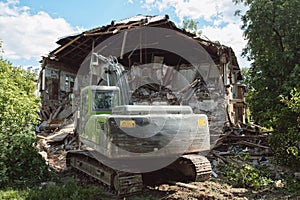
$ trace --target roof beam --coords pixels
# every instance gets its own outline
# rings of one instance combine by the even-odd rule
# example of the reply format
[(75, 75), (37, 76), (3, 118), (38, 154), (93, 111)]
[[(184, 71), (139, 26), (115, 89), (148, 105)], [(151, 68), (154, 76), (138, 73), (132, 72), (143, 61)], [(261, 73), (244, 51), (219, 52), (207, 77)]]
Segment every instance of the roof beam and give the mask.
[(55, 56), (55, 55), (69, 46), (79, 39), (81, 36), (80, 34), (79, 36), (78, 36), (69, 42), (65, 45), (61, 46), (61, 48), (57, 49), (55, 52), (51, 53), (51, 54)]

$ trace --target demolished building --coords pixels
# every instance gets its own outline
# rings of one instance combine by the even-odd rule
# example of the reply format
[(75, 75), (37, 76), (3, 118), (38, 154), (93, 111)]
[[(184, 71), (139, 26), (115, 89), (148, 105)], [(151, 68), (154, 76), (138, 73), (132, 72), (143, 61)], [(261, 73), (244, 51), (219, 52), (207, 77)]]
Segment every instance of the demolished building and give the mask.
[[(113, 21), (108, 25), (63, 38), (57, 41), (58, 47), (42, 59), (42, 68), (39, 79), (39, 88), (42, 100), (41, 119), (48, 122), (50, 129), (58, 127), (64, 119), (73, 115), (75, 111), (71, 104), (71, 94), (79, 94), (83, 85), (78, 83), (83, 80), (80, 71), (84, 65), (88, 69), (92, 59), (91, 53), (96, 51), (106, 56), (115, 56), (119, 62), (131, 73), (129, 82), (132, 90), (132, 96), (135, 104), (150, 104), (161, 103), (163, 98), (167, 104), (176, 104), (169, 95), (170, 90), (179, 93), (187, 88), (197, 85), (192, 94), (188, 94), (184, 103), (190, 105), (196, 113), (205, 113), (209, 118), (212, 132), (220, 133), (222, 125), (227, 121), (231, 123), (246, 122), (246, 105), (244, 101), (245, 86), (240, 83), (242, 76), (237, 60), (232, 48), (211, 41), (205, 40), (183, 29), (178, 28), (167, 16), (151, 16), (140, 15), (119, 21)], [(172, 51), (165, 48), (160, 48), (164, 42), (171, 40)], [(159, 34), (155, 31), (149, 34), (149, 27), (159, 29)], [(203, 49), (198, 50), (193, 47), (195, 42)], [(146, 28), (148, 28), (147, 33), (141, 32)], [(190, 46), (185, 46), (188, 42), (192, 42)]]

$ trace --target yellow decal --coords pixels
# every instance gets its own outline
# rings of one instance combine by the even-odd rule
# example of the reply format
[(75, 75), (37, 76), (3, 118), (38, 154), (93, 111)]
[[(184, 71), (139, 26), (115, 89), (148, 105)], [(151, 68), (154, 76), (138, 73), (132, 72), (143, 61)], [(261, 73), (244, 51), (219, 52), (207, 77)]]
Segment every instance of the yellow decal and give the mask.
[(206, 120), (202, 118), (198, 119), (198, 126), (206, 126)]
[(136, 125), (134, 120), (120, 120), (120, 128), (134, 128), (135, 126)]

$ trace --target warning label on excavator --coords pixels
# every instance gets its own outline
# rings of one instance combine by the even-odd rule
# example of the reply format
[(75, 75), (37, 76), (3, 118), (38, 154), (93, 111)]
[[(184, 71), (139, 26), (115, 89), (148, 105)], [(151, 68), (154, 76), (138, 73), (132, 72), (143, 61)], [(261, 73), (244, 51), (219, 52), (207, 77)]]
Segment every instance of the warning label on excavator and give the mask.
[(120, 126), (118, 127), (123, 128), (133, 128), (137, 125), (136, 124), (134, 120), (120, 120)]
[(206, 126), (206, 120), (204, 118), (200, 118), (199, 120), (198, 118), (198, 126)]

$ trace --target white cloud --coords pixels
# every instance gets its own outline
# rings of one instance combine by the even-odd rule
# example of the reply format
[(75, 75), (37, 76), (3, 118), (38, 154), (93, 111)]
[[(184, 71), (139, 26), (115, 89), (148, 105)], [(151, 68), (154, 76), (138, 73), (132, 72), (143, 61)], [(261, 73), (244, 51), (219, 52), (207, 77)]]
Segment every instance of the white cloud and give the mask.
[(237, 10), (240, 10), (242, 15), (244, 13), (245, 13), (247, 9), (247, 7), (246, 7), (242, 4), (235, 5), (232, 1), (233, 0), (217, 0), (218, 2), (218, 6), (217, 4), (218, 10), (219, 14), (220, 12), (220, 16), (219, 18), (225, 22), (230, 23), (239, 23), (241, 20), (239, 16), (236, 16), (234, 15)]
[(155, 2), (155, 0), (146, 0), (144, 1), (148, 4), (151, 4)]
[(245, 46), (247, 42), (243, 39), (243, 31), (240, 29), (241, 21), (240, 17), (234, 15), (235, 11), (240, 10), (244, 13), (248, 9), (242, 5), (236, 5), (230, 0), (143, 0), (144, 7), (150, 7), (153, 9), (157, 9), (161, 12), (167, 11), (171, 8), (182, 22), (184, 18), (188, 18), (196, 20), (204, 20), (205, 24), (198, 24), (198, 28), (203, 32), (203, 34), (213, 41), (219, 41), (220, 43), (233, 48), (238, 59), (240, 66), (247, 66), (251, 65), (245, 59), (241, 57), (242, 50)]
[[(199, 18), (203, 18), (208, 21), (210, 21), (212, 17), (216, 15), (217, 13), (216, 7), (214, 2), (210, 0), (200, 0), (202, 1), (196, 0), (192, 0), (188, 1), (182, 0), (163, 0), (159, 1), (157, 0), (155, 4), (155, 5), (161, 12), (171, 7), (173, 7), (175, 10), (176, 15), (181, 19), (185, 17), (193, 18), (194, 19)], [(201, 5), (205, 5), (206, 6), (201, 6)]]
[(236, 20), (234, 13), (236, 10), (240, 10), (245, 11), (245, 7), (242, 5), (236, 5), (230, 0), (144, 0), (144, 6), (150, 6), (156, 8), (161, 12), (162, 12), (170, 8), (174, 8), (176, 15), (182, 20), (186, 17), (188, 18), (197, 19), (201, 18), (207, 21), (212, 21), (221, 19), (227, 22), (230, 22)]
[(249, 67), (249, 64), (246, 59), (241, 57), (242, 50), (246, 45), (247, 41), (245, 40), (244, 39), (243, 35), (243, 31), (241, 30), (240, 25), (231, 23), (223, 27), (204, 26), (201, 30), (202, 30), (202, 36), (206, 37), (210, 40), (214, 42), (217, 41), (224, 45), (228, 46), (233, 48), (234, 51), (236, 56), (237, 56), (240, 67)]
[(0, 38), (3, 42), (4, 53), (4, 57), (8, 59), (23, 59), (27, 60), (31, 59), (40, 60), (42, 55), (46, 55), (52, 50), (57, 47), (55, 43), (59, 37), (75, 33), (75, 29), (62, 18), (53, 18), (45, 12), (39, 12), (35, 14), (30, 14), (30, 8), (25, 6), (21, 7), (17, 5), (19, 5), (19, 0), (9, 0), (6, 2), (0, 2)]
[(246, 41), (242, 39), (243, 37), (243, 32), (238, 24), (229, 24), (221, 28), (219, 27), (208, 26), (204, 26), (201, 30), (202, 30), (202, 34), (208, 38), (213, 41), (218, 41), (222, 44), (226, 45), (227, 46), (234, 46), (238, 48), (236, 49), (241, 49), (245, 46), (246, 42)]
[(133, 0), (128, 0), (128, 3), (133, 4)]

